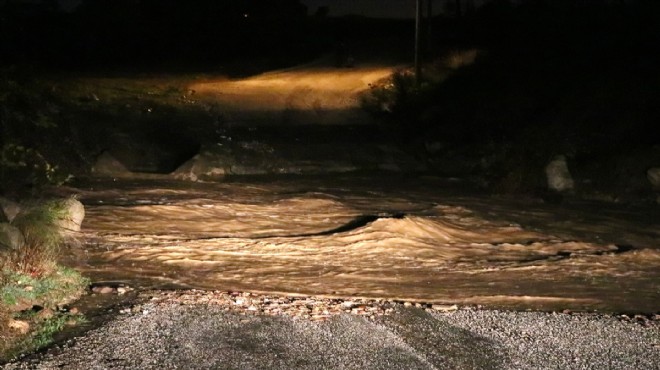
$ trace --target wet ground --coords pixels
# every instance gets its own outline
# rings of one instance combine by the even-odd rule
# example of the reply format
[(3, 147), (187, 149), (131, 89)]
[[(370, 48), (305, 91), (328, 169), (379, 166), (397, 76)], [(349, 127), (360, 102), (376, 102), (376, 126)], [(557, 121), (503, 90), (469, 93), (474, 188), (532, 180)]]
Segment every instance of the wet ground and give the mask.
[(78, 261), (83, 271), (95, 281), (122, 281), (138, 288), (159, 288), (176, 287), (342, 297), (365, 297), (506, 308), (554, 310), (560, 309), (650, 313), (660, 311), (660, 213), (657, 207), (631, 206), (566, 199), (561, 205), (548, 205), (537, 199), (490, 197), (457, 180), (383, 173), (300, 177), (235, 177), (216, 183), (194, 183), (165, 180), (90, 180), (59, 191), (77, 195), (85, 205), (87, 214), (83, 226), (85, 258)]

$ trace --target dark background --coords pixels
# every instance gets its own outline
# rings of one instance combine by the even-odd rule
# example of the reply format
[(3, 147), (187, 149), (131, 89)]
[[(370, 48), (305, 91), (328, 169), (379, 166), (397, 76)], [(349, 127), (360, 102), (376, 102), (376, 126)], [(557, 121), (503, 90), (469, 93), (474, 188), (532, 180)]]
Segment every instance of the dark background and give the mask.
[[(660, 165), (660, 74), (658, 50), (660, 43), (659, 3), (651, 0), (550, 0), (460, 2), (435, 0), (431, 36), (425, 40), (425, 71), (444, 73), (442, 61), (450, 52), (473, 49), (481, 51), (475, 63), (452, 72), (440, 81), (426, 81), (418, 88), (401, 78), (388, 103), (392, 109), (372, 112), (382, 121), (382, 128), (401, 140), (399, 144), (441, 174), (486, 176), (489, 188), (507, 192), (531, 191), (542, 186), (542, 167), (555, 155), (567, 155), (571, 167), (584, 177), (584, 181), (608, 191), (651, 199), (651, 189), (644, 175), (647, 168)], [(361, 55), (409, 64), (413, 58), (414, 20), (374, 18), (357, 15), (332, 17), (332, 2), (325, 13), (314, 4), (290, 0), (212, 0), (85, 0), (73, 12), (64, 12), (57, 2), (0, 1), (0, 53), (6, 79), (16, 81), (47, 75), (112, 75), (203, 72), (239, 76), (300, 64), (337, 51), (338, 45), (349, 44), (361, 63)], [(16, 98), (5, 104), (5, 117), (3, 127), (12, 128), (13, 138), (4, 142), (20, 142), (30, 146), (47, 145), (32, 135), (34, 123), (14, 119), (35, 111), (34, 106), (49, 100), (50, 93), (38, 92), (30, 99)], [(383, 2), (375, 16), (403, 6), (401, 1)], [(355, 1), (356, 9), (370, 2)], [(444, 149), (430, 152), (430, 144)], [(416, 2), (407, 2), (412, 13)], [(62, 119), (61, 109), (55, 119)]]

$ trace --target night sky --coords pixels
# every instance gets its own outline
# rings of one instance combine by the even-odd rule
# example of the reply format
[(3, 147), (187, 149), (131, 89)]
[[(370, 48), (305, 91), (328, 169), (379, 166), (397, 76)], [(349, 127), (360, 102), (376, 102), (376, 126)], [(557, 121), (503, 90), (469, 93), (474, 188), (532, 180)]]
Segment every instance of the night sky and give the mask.
[[(328, 6), (330, 10), (330, 15), (334, 16), (350, 14), (354, 14), (375, 17), (401, 18), (414, 17), (415, 0), (301, 0), (301, 2), (308, 6), (310, 16), (314, 14), (319, 6)], [(63, 9), (70, 11), (74, 9), (82, 0), (59, 0)]]
[(376, 17), (401, 18), (413, 17), (415, 13), (415, 0), (302, 0), (302, 2), (308, 6), (309, 13), (313, 14), (319, 6), (328, 6), (330, 10), (330, 15), (336, 16), (338, 15), (353, 14)]

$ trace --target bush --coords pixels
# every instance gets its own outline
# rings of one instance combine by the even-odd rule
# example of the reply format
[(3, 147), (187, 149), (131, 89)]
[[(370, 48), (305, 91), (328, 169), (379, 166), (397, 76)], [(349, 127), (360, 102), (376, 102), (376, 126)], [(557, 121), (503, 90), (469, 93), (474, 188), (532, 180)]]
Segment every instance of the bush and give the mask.
[(19, 185), (39, 185), (66, 182), (70, 176), (62, 169), (63, 151), (70, 150), (70, 146), (62, 145), (68, 136), (65, 127), (58, 121), (61, 109), (60, 105), (50, 87), (35, 79), (32, 71), (19, 71), (15, 68), (2, 68), (0, 72), (0, 130), (3, 134), (0, 138), (0, 191)]
[(361, 104), (363, 108), (372, 113), (377, 114), (394, 114), (401, 111), (406, 102), (409, 100), (409, 96), (414, 95), (415, 87), (413, 74), (406, 70), (399, 70), (392, 74), (390, 78), (377, 84), (371, 85), (370, 91), (361, 97)]
[(24, 237), (25, 243), (17, 248), (10, 251), (0, 261), (0, 267), (6, 270), (35, 277), (40, 277), (48, 274), (54, 270), (63, 240), (58, 221), (66, 217), (66, 210), (62, 201), (52, 201), (39, 206), (35, 206), (19, 214), (11, 223), (20, 230)]

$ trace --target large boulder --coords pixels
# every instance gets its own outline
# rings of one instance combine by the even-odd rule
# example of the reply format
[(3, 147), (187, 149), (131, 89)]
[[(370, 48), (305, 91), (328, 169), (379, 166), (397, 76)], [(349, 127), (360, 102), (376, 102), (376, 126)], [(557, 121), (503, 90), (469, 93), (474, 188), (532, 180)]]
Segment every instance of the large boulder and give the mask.
[(562, 155), (557, 156), (546, 166), (545, 170), (547, 181), (548, 189), (558, 192), (564, 192), (574, 190), (574, 181), (568, 168), (566, 158)]
[(195, 181), (221, 178), (227, 173), (222, 160), (210, 153), (204, 152), (205, 153), (198, 154), (186, 162), (171, 174), (175, 179), (184, 180)]
[(14, 250), (20, 248), (25, 242), (24, 236), (19, 229), (7, 223), (0, 223), (0, 254), (4, 251)]
[(132, 173), (126, 168), (126, 166), (118, 160), (107, 151), (101, 154), (97, 159), (95, 163), (92, 168), (92, 173), (99, 176), (103, 176), (120, 177), (128, 176)]
[(12, 222), (16, 215), (22, 210), (19, 204), (8, 199), (0, 196), (0, 222)]
[(66, 232), (79, 232), (81, 228), (81, 225), (85, 216), (85, 212), (84, 205), (78, 200), (73, 198), (69, 198), (61, 203), (61, 207), (63, 208), (63, 214), (57, 221), (58, 226)]
[(655, 167), (647, 170), (647, 177), (653, 188), (654, 189), (660, 191), (660, 167)]
[(200, 150), (199, 144), (190, 140), (184, 135), (178, 132), (174, 128), (159, 124), (148, 127), (130, 128), (123, 132), (116, 132), (108, 136), (105, 143), (109, 153), (131, 173), (148, 173), (167, 174), (175, 170), (183, 163)]

